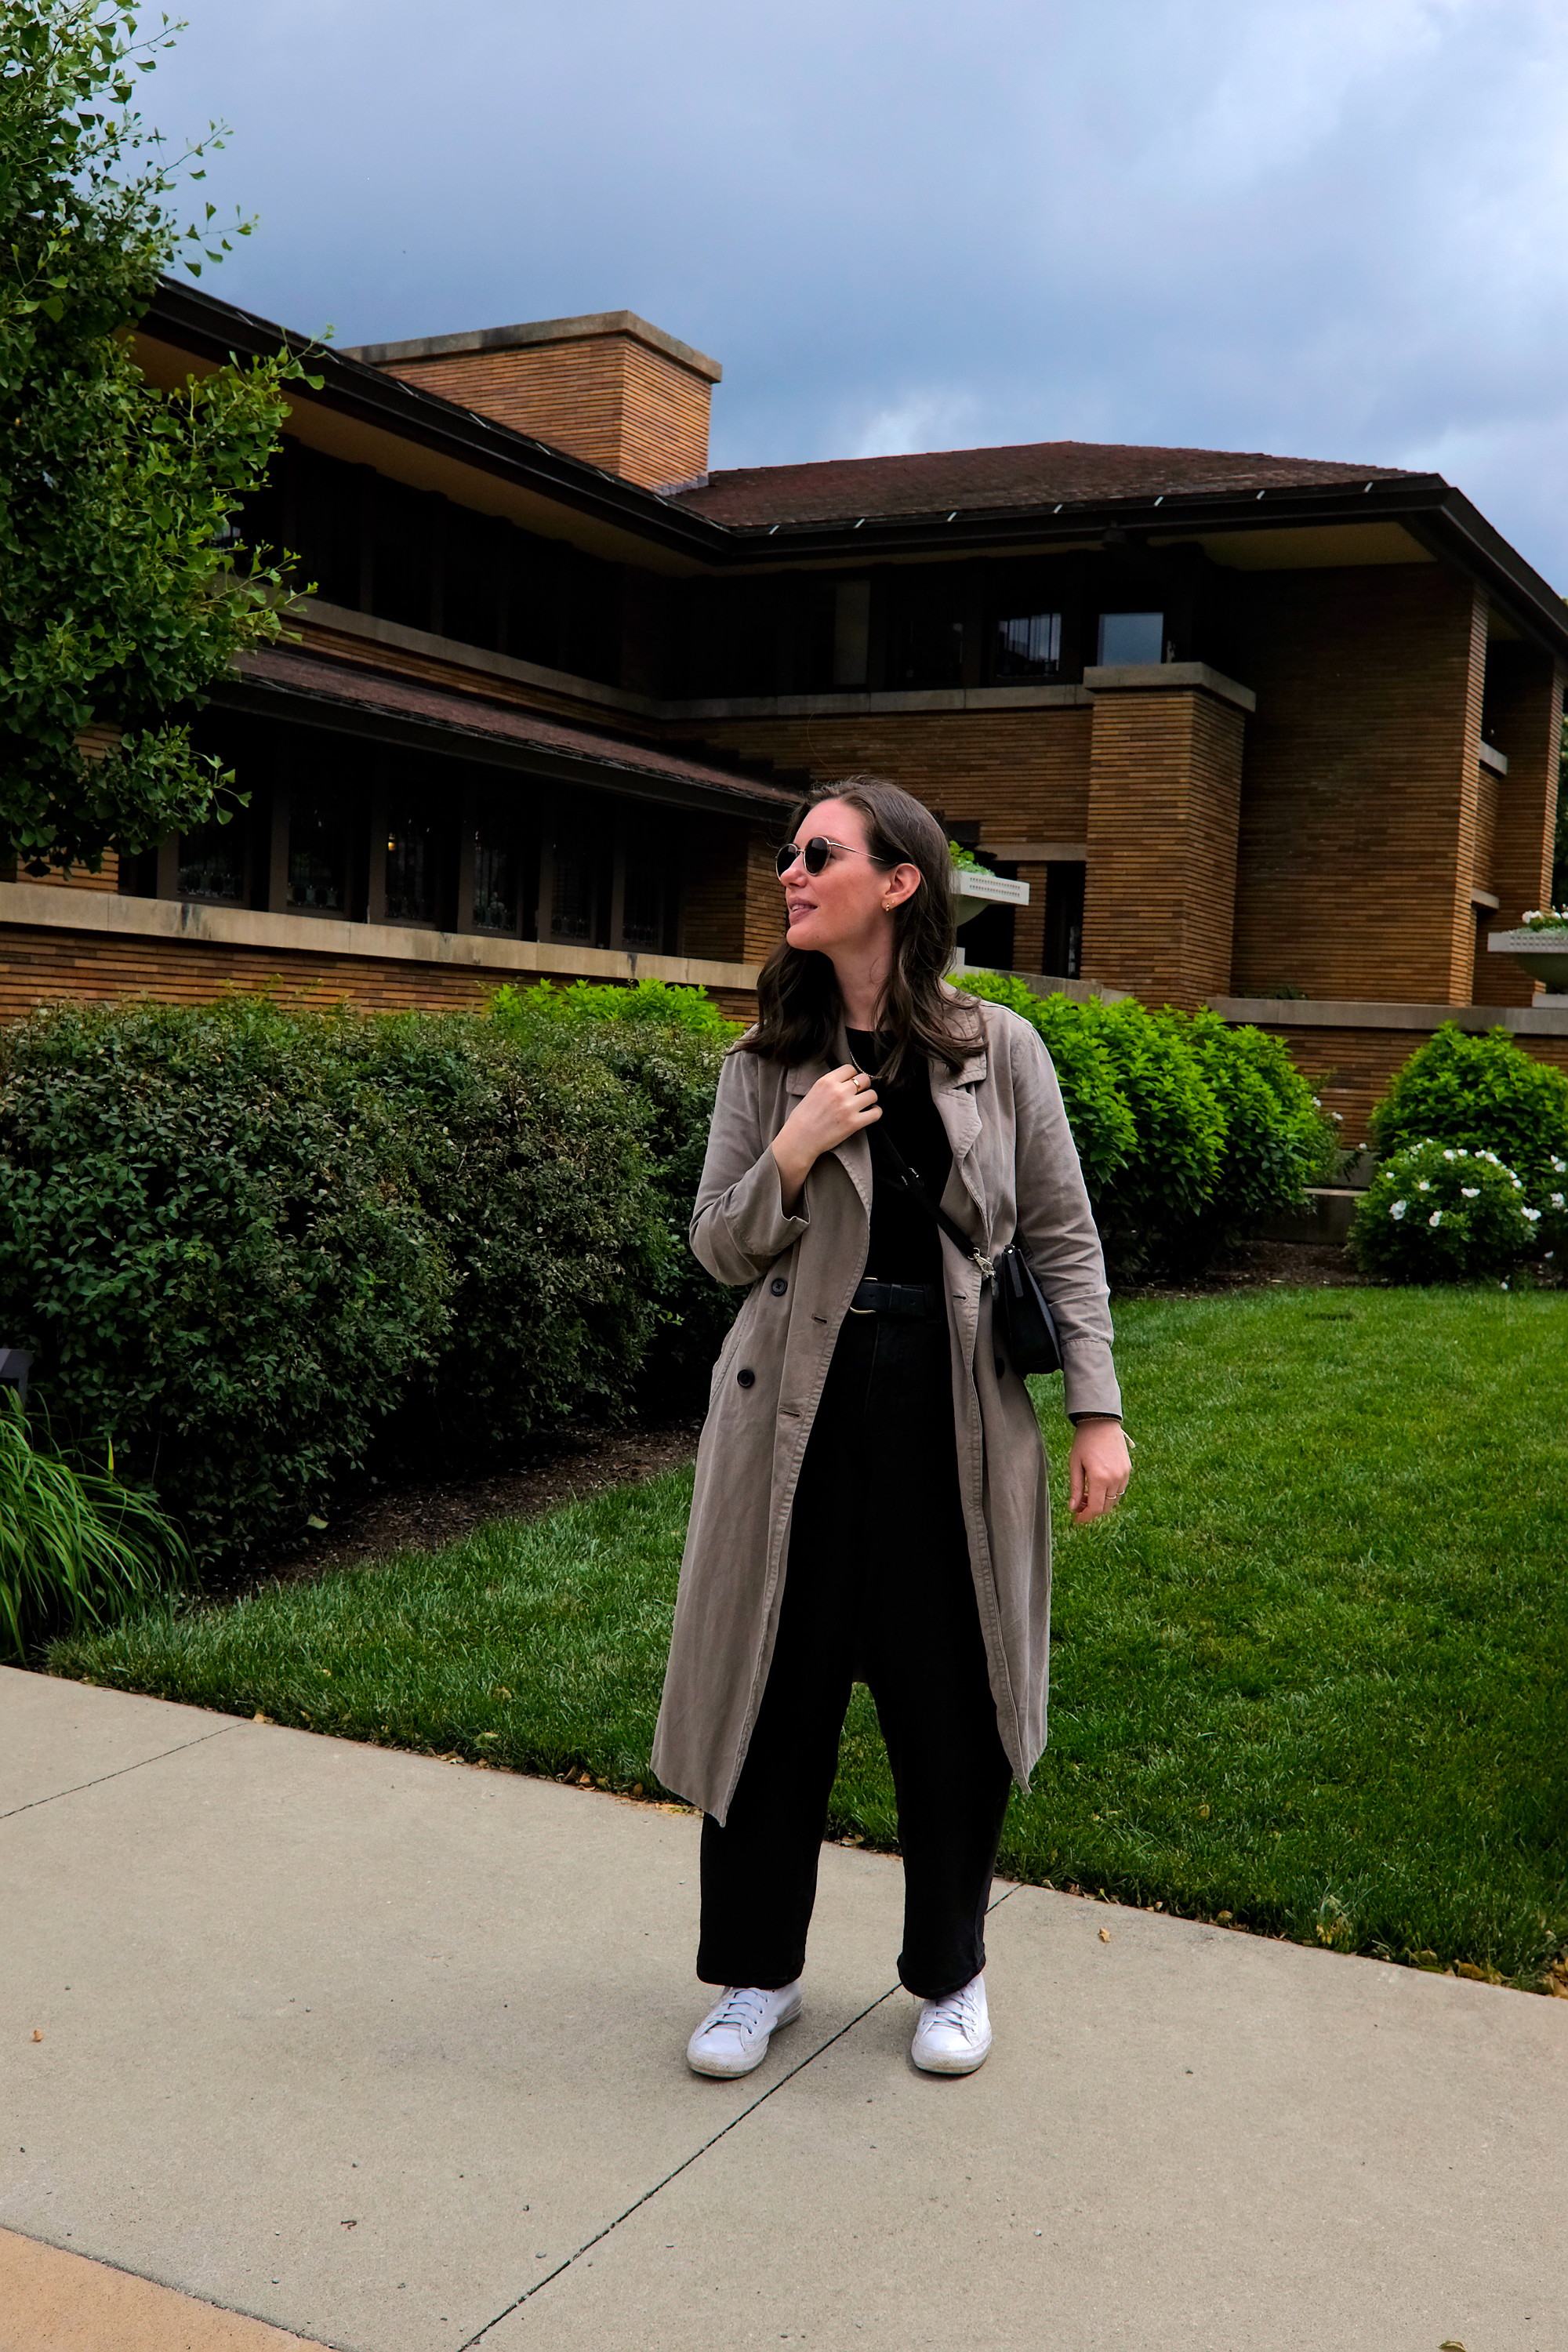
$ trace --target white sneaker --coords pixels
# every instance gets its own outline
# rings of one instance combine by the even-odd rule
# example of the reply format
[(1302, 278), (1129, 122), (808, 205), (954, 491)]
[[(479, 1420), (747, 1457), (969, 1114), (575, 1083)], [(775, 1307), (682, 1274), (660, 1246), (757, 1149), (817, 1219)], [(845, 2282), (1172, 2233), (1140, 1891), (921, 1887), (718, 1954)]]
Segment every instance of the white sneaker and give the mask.
[(688, 2044), (687, 2055), (691, 2070), (705, 2075), (728, 2079), (746, 2074), (763, 2063), (773, 2029), (796, 2021), (803, 2006), (799, 1979), (781, 1989), (727, 1988), (723, 1996), (696, 2029)]
[(912, 2062), (920, 2070), (942, 2074), (966, 2074), (978, 2069), (985, 2060), (993, 2041), (983, 1973), (946, 1999), (922, 2002), (911, 2046)]

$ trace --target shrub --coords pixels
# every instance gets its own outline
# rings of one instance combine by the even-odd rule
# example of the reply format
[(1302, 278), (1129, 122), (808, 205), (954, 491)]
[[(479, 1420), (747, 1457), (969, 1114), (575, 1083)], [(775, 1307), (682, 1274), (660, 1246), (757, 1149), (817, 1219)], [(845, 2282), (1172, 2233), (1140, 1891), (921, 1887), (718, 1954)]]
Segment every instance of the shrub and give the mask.
[(1522, 1179), (1491, 1151), (1475, 1151), (1432, 1139), (1400, 1150), (1380, 1166), (1358, 1206), (1346, 1245), (1360, 1270), (1394, 1281), (1422, 1284), (1501, 1276), (1538, 1250), (1541, 1212), (1530, 1206)]
[(650, 1150), (653, 1113), (647, 1093), (628, 1095), (606, 1055), (559, 1028), (519, 1035), (479, 1014), (391, 1015), (343, 1023), (341, 1041), (360, 1078), (395, 1118), (401, 1172), (438, 1239), (447, 1277), (446, 1338), (432, 1360), (415, 1370), (390, 1440), (399, 1452), (469, 1458), (503, 1448), (571, 1414), (612, 1420), (623, 1412), (656, 1329), (671, 1256)]
[(690, 1253), (687, 1235), (706, 1150), (715, 1089), (724, 1052), (743, 1029), (698, 990), (644, 981), (628, 989), (580, 983), (559, 989), (542, 983), (521, 992), (504, 987), (491, 1003), (491, 1018), (505, 1033), (521, 1040), (569, 1039), (573, 1050), (595, 1054), (644, 1112), (653, 1197), (668, 1244), (652, 1301), (657, 1318), (637, 1386), (640, 1402), (665, 1412), (700, 1403), (706, 1391), (710, 1370), (739, 1305), (738, 1294), (714, 1283)]
[(1447, 1023), (1397, 1071), (1385, 1096), (1372, 1113), (1370, 1130), (1374, 1150), (1385, 1158), (1428, 1139), (1476, 1151), (1493, 1151), (1520, 1175), (1537, 1207), (1556, 1160), (1568, 1162), (1568, 1075), (1530, 1056), (1505, 1029), (1473, 1035)]
[(1308, 1185), (1331, 1180), (1342, 1162), (1334, 1129), (1282, 1041), (1251, 1025), (1231, 1025), (1206, 1007), (1190, 1017), (1167, 1013), (1161, 1018), (1176, 1022), (1223, 1113), (1226, 1135), (1211, 1198), (1194, 1223), (1190, 1247), (1193, 1257), (1204, 1260), (1271, 1218), (1306, 1209)]
[(1333, 1131), (1282, 1043), (1256, 1029), (1232, 1027), (1213, 1013), (1150, 1012), (1137, 1002), (1078, 1003), (1061, 993), (1037, 997), (1012, 974), (964, 974), (967, 992), (1006, 1005), (1032, 1023), (1051, 1053), (1110, 1265), (1123, 1276), (1150, 1266), (1191, 1272), (1268, 1218), (1302, 1206), (1307, 1185), (1331, 1173), (1338, 1158)]
[(372, 1430), (446, 1336), (450, 1277), (445, 1255), (404, 1172), (392, 1112), (344, 1066), (342, 1019), (289, 1019), (261, 1001), (237, 998), (208, 1008), (69, 1008), (35, 1017), (0, 1036), (0, 1313), (41, 1361), (37, 1386), (72, 1445), (98, 1450), (110, 1441), (134, 1477), (184, 1520), (198, 1550), (272, 1524), (363, 1452)]
[(182, 1519), (199, 1556), (299, 1520), (333, 1476), (356, 1465), (400, 1404), (402, 1442), (494, 1444), (578, 1411), (614, 1412), (628, 1395), (655, 1326), (668, 1252), (645, 1139), (651, 1114), (595, 1053), (560, 1034), (514, 1039), (481, 1016), (286, 1015), (256, 998), (207, 1006), (70, 1009), (37, 1017), (0, 1035), (0, 1309), (11, 1337), (38, 1357), (37, 1390), (74, 1448), (114, 1445), (132, 1475)]
[(1015, 975), (997, 972), (963, 973), (965, 992), (1006, 1006), (1029, 1022), (1044, 1040), (1054, 1065), (1090, 1198), (1098, 1202), (1116, 1172), (1135, 1159), (1140, 1144), (1133, 1117), (1110, 1055), (1084, 1008), (1060, 993), (1037, 997)]
[(145, 1497), (121, 1486), (112, 1475), (79, 1471), (32, 1442), (16, 1391), (0, 1387), (0, 1655), (23, 1664), (51, 1637), (99, 1628), (161, 1592), (178, 1590), (188, 1581), (189, 1556), (178, 1533)]

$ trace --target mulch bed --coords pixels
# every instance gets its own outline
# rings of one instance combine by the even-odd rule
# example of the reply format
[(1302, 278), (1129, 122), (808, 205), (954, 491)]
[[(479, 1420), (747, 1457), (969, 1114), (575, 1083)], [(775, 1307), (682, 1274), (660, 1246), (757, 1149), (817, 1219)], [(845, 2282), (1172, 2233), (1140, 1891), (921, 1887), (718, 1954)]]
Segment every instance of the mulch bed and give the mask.
[(403, 1482), (381, 1481), (338, 1496), (327, 1527), (206, 1575), (203, 1584), (209, 1596), (227, 1600), (266, 1585), (312, 1578), (324, 1571), (410, 1549), (435, 1549), (457, 1540), (492, 1518), (535, 1516), (623, 1484), (647, 1478), (694, 1460), (701, 1421), (692, 1418), (612, 1432), (571, 1424), (537, 1442), (526, 1460), (509, 1469), (477, 1477)]
[[(537, 1442), (525, 1461), (479, 1477), (374, 1483), (337, 1497), (329, 1525), (210, 1573), (204, 1580), (209, 1597), (228, 1600), (266, 1585), (313, 1578), (327, 1570), (410, 1550), (435, 1549), (458, 1539), (492, 1518), (531, 1517), (626, 1483), (648, 1478), (694, 1460), (700, 1426), (698, 1417), (617, 1431), (570, 1425)], [(1258, 1242), (1244, 1245), (1233, 1262), (1188, 1283), (1128, 1286), (1117, 1295), (1135, 1298), (1194, 1298), (1275, 1285), (1327, 1287), (1365, 1286), (1341, 1248), (1331, 1244)]]

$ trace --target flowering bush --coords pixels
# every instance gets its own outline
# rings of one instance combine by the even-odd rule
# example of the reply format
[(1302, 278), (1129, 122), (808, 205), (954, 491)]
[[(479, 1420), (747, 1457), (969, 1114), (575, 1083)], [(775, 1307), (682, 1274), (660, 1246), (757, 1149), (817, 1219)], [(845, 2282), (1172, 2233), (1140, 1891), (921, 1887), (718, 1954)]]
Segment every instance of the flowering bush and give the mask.
[(1384, 1158), (1429, 1139), (1478, 1152), (1495, 1152), (1521, 1177), (1531, 1203), (1545, 1212), (1551, 1192), (1562, 1189), (1553, 1164), (1568, 1162), (1568, 1075), (1531, 1055), (1502, 1028), (1474, 1035), (1448, 1022), (1398, 1071), (1369, 1121), (1373, 1147)]
[(1398, 1151), (1381, 1166), (1360, 1203), (1346, 1245), (1361, 1271), (1396, 1281), (1424, 1284), (1502, 1275), (1540, 1251), (1546, 1213), (1530, 1202), (1523, 1180), (1491, 1150), (1474, 1151), (1430, 1139)]
[(1531, 910), (1521, 915), (1518, 928), (1540, 930), (1568, 929), (1568, 908), (1560, 908), (1550, 907), (1544, 909)]

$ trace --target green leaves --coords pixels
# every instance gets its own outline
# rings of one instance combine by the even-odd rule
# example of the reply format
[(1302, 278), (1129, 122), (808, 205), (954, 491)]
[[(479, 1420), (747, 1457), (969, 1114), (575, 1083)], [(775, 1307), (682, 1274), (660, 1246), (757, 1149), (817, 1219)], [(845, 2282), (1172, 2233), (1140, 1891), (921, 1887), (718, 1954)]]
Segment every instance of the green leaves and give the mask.
[[(174, 713), (193, 708), (241, 649), (276, 635), (286, 589), (280, 570), (216, 534), (260, 482), (279, 441), (286, 385), (303, 372), (289, 354), (216, 372), (166, 393), (144, 382), (124, 338), (183, 251), (216, 258), (227, 243), (206, 220), (181, 234), (167, 207), (178, 173), (219, 142), (216, 130), (171, 165), (132, 111), (130, 66), (150, 70), (171, 34), (138, 42), (134, 17), (114, 0), (0, 0), (0, 49), (14, 65), (0, 79), (0, 411), (9, 425), (0, 442), (0, 854), (97, 867), (107, 846), (146, 847), (175, 823), (200, 823), (220, 782), (196, 761)], [(96, 778), (77, 738), (92, 720), (126, 730), (113, 778)]]
[(180, 1591), (188, 1579), (189, 1560), (182, 1538), (144, 1496), (121, 1486), (111, 1474), (81, 1473), (32, 1441), (15, 1390), (0, 1387), (0, 1657), (24, 1663), (49, 1636), (99, 1629), (157, 1593)]
[(1193, 1271), (1268, 1218), (1302, 1205), (1307, 1185), (1328, 1175), (1337, 1155), (1332, 1129), (1282, 1045), (1256, 1029), (1230, 1027), (1217, 1014), (1150, 1011), (1136, 1002), (1077, 1003), (1062, 994), (1037, 997), (1012, 975), (965, 974), (967, 992), (1006, 1005), (1034, 1025), (1051, 1054), (1109, 1261), (1122, 1276), (1151, 1265), (1178, 1272)]
[(573, 1413), (611, 1417), (623, 1408), (659, 1325), (675, 1248), (653, 1152), (654, 1101), (618, 1076), (591, 1033), (561, 1025), (517, 1039), (480, 1016), (292, 1016), (243, 997), (204, 1008), (66, 1009), (0, 1032), (0, 1318), (12, 1342), (33, 1349), (37, 1391), (71, 1441), (97, 1452), (110, 1435), (126, 1470), (179, 1514), (199, 1555), (250, 1543), (301, 1519), (336, 1475), (359, 1464), (391, 1424), (399, 1452), (493, 1450)]

